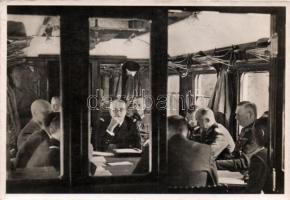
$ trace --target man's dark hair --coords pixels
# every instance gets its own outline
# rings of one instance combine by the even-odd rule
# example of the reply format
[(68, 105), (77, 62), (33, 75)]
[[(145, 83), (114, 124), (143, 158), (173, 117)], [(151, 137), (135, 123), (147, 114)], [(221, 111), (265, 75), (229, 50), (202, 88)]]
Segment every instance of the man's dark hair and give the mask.
[(55, 128), (59, 128), (60, 126), (60, 113), (58, 112), (52, 112), (54, 113), (50, 113), (46, 119), (45, 121), (45, 125), (46, 127), (50, 127), (53, 126)]
[(242, 106), (247, 109), (251, 109), (253, 112), (256, 119), (257, 117), (257, 108), (256, 104), (249, 101), (243, 101), (239, 103), (238, 106)]
[(255, 123), (252, 128), (252, 137), (254, 137), (256, 142), (259, 146), (266, 146), (264, 145), (268, 142), (266, 140), (268, 139), (266, 134), (264, 130), (261, 127), (259, 123)]
[(172, 129), (176, 130), (181, 127), (186, 126), (187, 126), (187, 122), (185, 118), (179, 115), (174, 115), (169, 117), (168, 118), (168, 129)]

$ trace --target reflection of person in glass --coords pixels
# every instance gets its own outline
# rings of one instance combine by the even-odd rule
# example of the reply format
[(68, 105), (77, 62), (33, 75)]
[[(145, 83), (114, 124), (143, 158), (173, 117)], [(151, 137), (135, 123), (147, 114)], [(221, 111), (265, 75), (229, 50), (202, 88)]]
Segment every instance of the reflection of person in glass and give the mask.
[(110, 119), (105, 119), (101, 118), (100, 121), (99, 131), (97, 133), (93, 133), (92, 138), (92, 143), (95, 150), (105, 151), (110, 150), (116, 148), (141, 148), (140, 135), (138, 129), (135, 123), (130, 118), (126, 116), (127, 109), (125, 101), (117, 99), (111, 102), (109, 110), (110, 114)]

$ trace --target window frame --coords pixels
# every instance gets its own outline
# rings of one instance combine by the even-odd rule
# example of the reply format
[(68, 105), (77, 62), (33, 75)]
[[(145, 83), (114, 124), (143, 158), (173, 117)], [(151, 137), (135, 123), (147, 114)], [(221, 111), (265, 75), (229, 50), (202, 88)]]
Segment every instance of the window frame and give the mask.
[[(279, 34), (278, 46), (278, 56), (270, 64), (270, 96), (272, 97), (269, 102), (270, 108), (270, 126), (271, 134), (275, 139), (274, 143), (275, 147), (274, 168), (276, 168), (276, 177), (277, 181), (276, 192), (284, 192), (284, 174), (282, 170), (282, 148), (283, 142), (281, 137), (284, 129), (283, 124), (284, 97), (285, 79), (285, 37), (286, 7), (280, 7), (186, 7), (90, 7), (82, 6), (78, 7), (70, 6), (24, 6), (8, 6), (7, 10), (8, 14), (51, 15), (56, 15), (60, 16), (61, 24), (61, 84), (63, 100), (65, 102), (63, 106), (64, 110), (64, 155), (69, 155), (64, 157), (64, 174), (61, 179), (49, 180), (40, 180), (6, 181), (6, 191), (9, 193), (34, 192), (68, 193), (83, 192), (90, 193), (94, 192), (111, 193), (142, 193), (146, 192), (153, 193), (159, 193), (167, 190), (159, 186), (166, 174), (167, 157), (166, 126), (166, 109), (161, 111), (154, 108), (152, 111), (152, 151), (157, 153), (152, 157), (152, 172), (148, 177), (138, 176), (126, 177), (126, 181), (121, 177), (97, 177), (95, 178), (89, 177), (88, 168), (88, 118), (88, 109), (84, 106), (80, 105), (81, 102), (86, 103), (86, 95), (89, 94), (88, 80), (83, 80), (89, 74), (89, 24), (88, 20), (89, 16), (98, 17), (132, 17), (143, 18), (152, 20), (150, 45), (151, 53), (151, 84), (153, 98), (157, 99), (158, 95), (167, 95), (167, 77), (163, 75), (167, 73), (167, 33), (168, 9), (180, 9), (190, 11), (214, 11), (232, 13), (262, 13), (276, 15), (273, 18), (274, 25), (270, 28)], [(77, 60), (76, 66), (82, 65), (83, 68), (79, 71), (74, 67), (73, 58), (74, 54), (81, 55), (82, 59)], [(81, 84), (74, 86), (68, 85), (74, 80), (72, 76), (81, 77)], [(80, 44), (79, 48), (70, 49), (70, 41), (74, 44)], [(82, 29), (81, 33), (75, 32), (80, 24)], [(74, 33), (71, 38), (67, 38), (67, 34)], [(88, 37), (78, 38), (80, 34)], [(84, 85), (87, 85), (87, 89), (83, 90)], [(87, 163), (82, 167), (81, 163)], [(70, 76), (63, 76), (68, 73)], [(81, 26), (80, 22), (85, 22)], [(73, 37), (77, 41), (72, 41)]]

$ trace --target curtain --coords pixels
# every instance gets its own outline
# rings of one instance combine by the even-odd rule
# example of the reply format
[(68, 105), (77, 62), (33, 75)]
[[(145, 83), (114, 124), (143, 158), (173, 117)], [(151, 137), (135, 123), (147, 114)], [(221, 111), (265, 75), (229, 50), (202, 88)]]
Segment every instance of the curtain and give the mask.
[(16, 99), (14, 91), (8, 83), (7, 88), (7, 145), (9, 149), (9, 150), (17, 148), (16, 147), (17, 137), (20, 131), (20, 121), (18, 112), (17, 108)]
[(231, 119), (233, 96), (232, 93), (232, 87), (234, 84), (229, 81), (229, 74), (226, 68), (222, 68), (218, 73), (218, 77), (213, 94), (209, 101), (208, 107), (212, 109), (215, 114), (216, 120), (217, 122), (222, 124), (226, 127), (229, 128), (230, 123)]

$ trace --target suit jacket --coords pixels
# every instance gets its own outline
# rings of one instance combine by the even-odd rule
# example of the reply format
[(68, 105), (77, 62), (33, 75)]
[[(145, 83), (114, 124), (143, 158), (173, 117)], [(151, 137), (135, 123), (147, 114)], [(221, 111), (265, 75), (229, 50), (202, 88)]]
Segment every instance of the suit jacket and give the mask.
[(106, 120), (101, 120), (98, 131), (92, 134), (92, 143), (95, 150), (103, 151), (107, 150), (109, 145), (112, 144), (116, 145), (116, 148), (141, 148), (141, 140), (139, 132), (137, 127), (135, 123), (130, 118), (126, 116), (121, 126), (117, 126), (113, 131), (115, 135), (111, 136), (107, 131), (111, 118), (110, 118)]
[(41, 130), (41, 128), (35, 121), (31, 119), (20, 132), (18, 136), (17, 143), (17, 148), (20, 149), (21, 145), (26, 141), (29, 136), (33, 134), (33, 133)]
[(218, 183), (216, 168), (214, 163), (212, 159), (210, 146), (205, 144), (201, 144), (197, 142), (188, 140), (180, 135), (174, 135), (169, 139), (168, 144), (168, 178), (167, 182), (171, 185), (188, 186), (201, 186), (214, 185)]
[(16, 167), (19, 168), (23, 168), (27, 167), (31, 168), (34, 167), (47, 166), (49, 162), (48, 160), (49, 144), (49, 138), (47, 134), (44, 130), (43, 130), (36, 132), (29, 136), (26, 141), (22, 144), (17, 153), (16, 158)]

